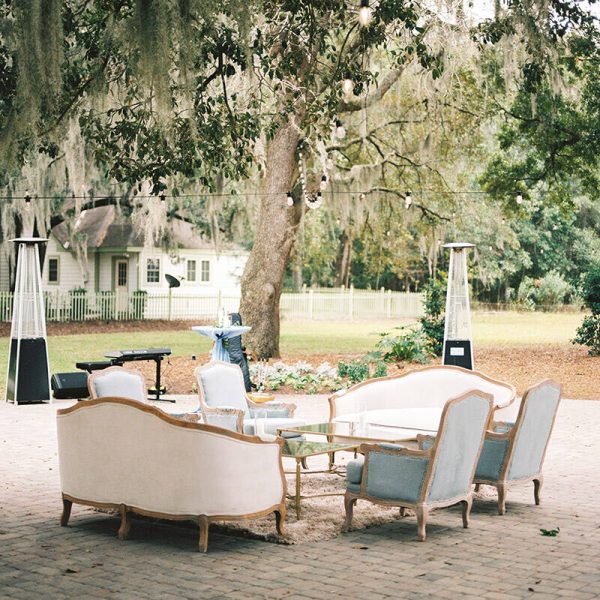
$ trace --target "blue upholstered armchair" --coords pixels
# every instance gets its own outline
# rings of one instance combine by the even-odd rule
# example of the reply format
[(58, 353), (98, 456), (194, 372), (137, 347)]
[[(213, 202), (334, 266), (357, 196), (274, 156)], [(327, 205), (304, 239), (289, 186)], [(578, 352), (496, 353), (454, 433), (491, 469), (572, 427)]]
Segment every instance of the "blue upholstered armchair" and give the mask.
[(118, 366), (113, 366), (102, 370), (95, 371), (88, 376), (88, 388), (92, 399), (103, 397), (119, 397), (131, 399), (147, 403), (146, 384), (143, 376), (138, 370), (128, 369)]
[[(278, 428), (305, 425), (304, 421), (293, 418), (296, 407), (293, 403), (268, 402), (260, 405), (252, 402), (246, 394), (242, 371), (238, 365), (214, 360), (207, 364), (199, 367), (195, 370), (200, 404), (200, 410), (206, 423), (250, 435), (255, 434), (255, 410), (266, 411), (265, 434), (277, 435)], [(282, 437), (298, 437), (297, 434), (284, 432)]]
[(550, 380), (545, 380), (530, 388), (524, 394), (516, 421), (512, 423), (494, 423), (491, 431), (487, 432), (482, 452), (477, 467), (474, 480), (477, 486), (484, 484), (495, 486), (498, 491), (498, 511), (500, 515), (505, 513), (506, 494), (508, 486), (514, 483), (534, 481), (534, 499), (537, 506), (540, 502), (540, 491), (543, 483), (542, 468), (547, 447), (554, 423), (561, 396), (561, 386)]
[(447, 402), (442, 413), (438, 434), (430, 447), (425, 450), (411, 449), (391, 444), (361, 445), (360, 451), (364, 456), (350, 462), (347, 468), (347, 490), (345, 496), (346, 520), (343, 528), (350, 528), (353, 514), (353, 506), (359, 498), (380, 504), (401, 507), (401, 515), (406, 507), (416, 511), (418, 527), (418, 539), (424, 542), (426, 535), (426, 523), (429, 509), (462, 503), (463, 526), (468, 527), (472, 496), (471, 486), (475, 469), (481, 451), (486, 426), (490, 419), (492, 408), (492, 395), (478, 391), (472, 391)]

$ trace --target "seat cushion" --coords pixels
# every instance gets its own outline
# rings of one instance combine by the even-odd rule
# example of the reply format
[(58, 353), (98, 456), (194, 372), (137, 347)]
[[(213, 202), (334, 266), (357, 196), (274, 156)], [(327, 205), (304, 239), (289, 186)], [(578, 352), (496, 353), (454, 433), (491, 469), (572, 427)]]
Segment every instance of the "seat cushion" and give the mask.
[[(304, 425), (305, 421), (297, 419), (287, 418), (267, 418), (265, 421), (265, 433), (272, 435), (277, 435), (277, 429), (284, 427), (296, 427)], [(255, 435), (255, 422), (253, 418), (248, 418), (244, 420), (244, 433), (248, 435)], [(301, 433), (287, 432), (283, 432), (282, 437), (291, 438), (300, 437)]]
[(346, 469), (346, 478), (348, 483), (360, 484), (362, 478), (362, 474), (364, 463), (364, 456), (360, 456), (355, 459), (349, 462), (348, 463)]
[(508, 440), (501, 440), (485, 439), (482, 450), (480, 455), (475, 474), (475, 479), (481, 479), (495, 481), (499, 479), (501, 470), (503, 466), (508, 448)]
[(146, 402), (146, 395), (144, 387), (140, 378), (137, 375), (124, 371), (111, 371), (101, 376), (97, 376), (94, 380), (95, 393), (99, 397), (108, 397), (112, 396), (121, 397), (132, 399), (142, 402)]

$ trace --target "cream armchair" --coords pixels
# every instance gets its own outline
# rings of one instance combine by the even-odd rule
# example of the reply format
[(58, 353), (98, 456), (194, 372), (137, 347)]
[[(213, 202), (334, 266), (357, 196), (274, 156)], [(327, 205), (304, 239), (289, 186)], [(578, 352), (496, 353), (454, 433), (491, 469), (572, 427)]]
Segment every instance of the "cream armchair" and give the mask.
[(554, 424), (561, 396), (561, 386), (552, 380), (544, 380), (526, 391), (521, 402), (517, 418), (514, 423), (498, 422), (494, 423), (491, 431), (487, 432), (482, 452), (476, 469), (475, 478), (476, 485), (487, 484), (496, 487), (498, 491), (498, 511), (500, 515), (505, 514), (506, 495), (508, 487), (516, 483), (534, 481), (534, 499), (537, 506), (540, 502), (540, 492), (543, 482), (542, 469), (547, 447)]
[(105, 369), (92, 372), (88, 377), (88, 388), (92, 399), (109, 396), (123, 397), (142, 402), (147, 402), (146, 384), (143, 376), (138, 370), (131, 370), (118, 366), (113, 366)]
[[(200, 409), (205, 422), (210, 424), (250, 435), (255, 433), (255, 410), (266, 411), (265, 433), (275, 435), (280, 428), (304, 425), (306, 422), (293, 418), (296, 407), (293, 403), (271, 402), (259, 404), (252, 402), (246, 394), (242, 372), (239, 366), (231, 363), (214, 360), (207, 364), (196, 368), (195, 373), (198, 389)], [(283, 437), (298, 437), (298, 435), (284, 432)]]
[(105, 397), (77, 404), (57, 412), (58, 451), (63, 508), (61, 526), (67, 526), (73, 503), (119, 510), (121, 519), (118, 537), (124, 540), (130, 529), (129, 512), (175, 520), (194, 520), (200, 525), (199, 550), (207, 551), (209, 525), (211, 521), (252, 519), (275, 513), (277, 531), (282, 535), (285, 516), (286, 483), (281, 460), (282, 440), (267, 441), (207, 425), (179, 420), (152, 406), (124, 398)]
[(475, 390), (447, 402), (442, 413), (438, 434), (428, 449), (417, 450), (391, 444), (361, 445), (359, 451), (365, 455), (347, 464), (347, 490), (345, 496), (346, 518), (344, 528), (350, 528), (353, 514), (353, 507), (357, 500), (362, 499), (385, 505), (401, 507), (402, 515), (407, 507), (416, 510), (419, 541), (425, 541), (427, 516), (430, 509), (462, 503), (463, 526), (468, 528), (472, 497), (471, 484), (484, 439), (485, 429), (491, 415), (493, 397), (489, 394)]

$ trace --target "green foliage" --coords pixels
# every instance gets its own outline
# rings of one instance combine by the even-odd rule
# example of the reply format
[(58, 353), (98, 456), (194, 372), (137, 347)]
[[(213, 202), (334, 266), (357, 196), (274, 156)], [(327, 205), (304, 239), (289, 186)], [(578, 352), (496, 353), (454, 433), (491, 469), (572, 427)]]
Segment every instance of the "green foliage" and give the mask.
[(579, 344), (589, 347), (588, 353), (593, 356), (600, 356), (600, 263), (591, 268), (584, 279), (582, 297), (586, 306), (592, 311), (592, 315), (586, 316), (576, 332), (576, 337), (571, 341), (575, 344)]
[(429, 362), (430, 358), (435, 355), (430, 341), (425, 335), (421, 328), (411, 327), (401, 327), (395, 328), (403, 331), (399, 335), (393, 336), (388, 333), (379, 334), (381, 338), (377, 343), (376, 347), (386, 362), (417, 362), (423, 364)]
[(428, 283), (424, 290), (424, 306), (425, 316), (419, 319), (421, 330), (428, 342), (432, 353), (436, 356), (441, 356), (443, 349), (443, 341), (444, 337), (445, 321), (443, 316), (441, 316), (445, 300), (445, 286), (440, 282), (432, 279)]
[(586, 275), (584, 280), (582, 297), (586, 306), (591, 310), (593, 315), (600, 315), (600, 262), (592, 267)]
[(555, 271), (549, 271), (539, 282), (537, 287), (536, 300), (539, 305), (550, 307), (562, 304), (566, 299), (568, 295), (571, 291), (571, 287), (559, 273)]
[(356, 360), (349, 363), (341, 361), (338, 364), (338, 376), (341, 378), (348, 378), (353, 383), (357, 383), (365, 380), (369, 378), (369, 364), (360, 360)]
[(589, 347), (588, 354), (592, 356), (600, 356), (600, 314), (592, 314), (584, 317), (583, 321), (576, 331), (576, 335), (571, 342), (574, 344), (578, 344)]
[(130, 312), (132, 319), (140, 320), (144, 320), (148, 299), (148, 292), (144, 290), (137, 290), (132, 293)]

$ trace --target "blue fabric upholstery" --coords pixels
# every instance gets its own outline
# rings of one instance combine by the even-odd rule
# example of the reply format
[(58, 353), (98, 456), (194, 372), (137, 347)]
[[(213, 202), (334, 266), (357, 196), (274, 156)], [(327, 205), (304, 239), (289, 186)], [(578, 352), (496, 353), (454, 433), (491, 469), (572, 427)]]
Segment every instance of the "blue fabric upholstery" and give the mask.
[[(254, 413), (257, 411), (266, 411), (267, 415), (267, 418), (289, 418), (289, 411), (287, 407), (279, 408), (271, 408), (267, 405), (263, 408), (249, 409), (249, 417), (254, 419)], [(300, 423), (304, 425), (304, 422)]]
[(507, 480), (531, 477), (540, 472), (543, 458), (550, 435), (554, 419), (560, 400), (560, 389), (550, 384), (545, 384), (530, 391), (526, 396), (524, 412), (522, 419), (515, 434), (514, 448), (511, 463), (508, 469)]
[(412, 503), (418, 500), (423, 480), (429, 461), (425, 458), (396, 455), (374, 452), (370, 452), (367, 472), (366, 493), (371, 496), (383, 499), (397, 499)]
[(237, 419), (238, 421), (237, 415), (208, 413), (203, 416), (204, 422), (210, 425), (233, 431), (237, 431)]
[(246, 393), (241, 375), (235, 371), (240, 368), (236, 366), (224, 365), (218, 363), (200, 371), (200, 377), (204, 393), (205, 403), (212, 408), (225, 407), (234, 408), (244, 411), (245, 417), (249, 416), (249, 411), (246, 399)]
[(484, 398), (474, 393), (461, 401), (452, 405), (446, 414), (445, 429), (438, 439), (438, 445), (434, 470), (427, 500), (435, 502), (469, 494), (475, 464), (478, 459), (484, 432), (490, 413), (490, 403)]
[(357, 458), (347, 463), (346, 472), (346, 478), (348, 483), (360, 484), (362, 478), (362, 474), (364, 463), (364, 456), (358, 456)]
[(349, 491), (355, 493), (359, 493), (360, 491), (360, 484), (357, 484), (349, 482), (347, 484), (347, 491)]
[(120, 370), (111, 370), (102, 375), (98, 374), (94, 379), (93, 383), (97, 397), (101, 397), (114, 396), (132, 399), (142, 402), (146, 402), (146, 391), (140, 378), (135, 374), (129, 373), (124, 369)]
[(500, 477), (500, 473), (503, 465), (508, 447), (508, 440), (498, 440), (486, 439), (479, 460), (476, 470), (475, 478), (478, 479), (496, 480)]
[[(290, 418), (267, 418), (265, 421), (265, 433), (272, 435), (277, 435), (277, 429), (283, 427), (295, 427), (304, 425), (304, 421)], [(244, 433), (248, 435), (254, 435), (255, 429), (255, 422), (253, 418), (244, 419)], [(283, 432), (282, 437), (289, 438), (299, 437), (301, 434), (290, 432)]]

